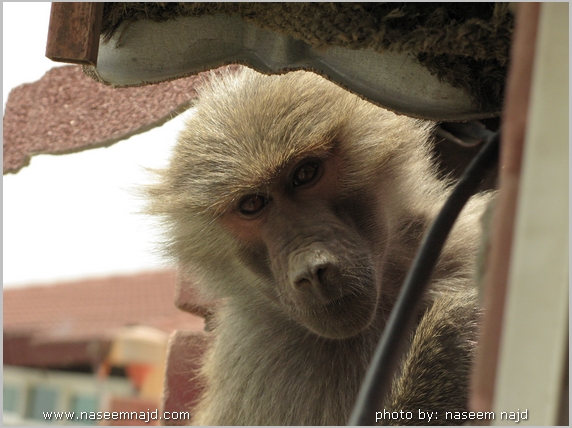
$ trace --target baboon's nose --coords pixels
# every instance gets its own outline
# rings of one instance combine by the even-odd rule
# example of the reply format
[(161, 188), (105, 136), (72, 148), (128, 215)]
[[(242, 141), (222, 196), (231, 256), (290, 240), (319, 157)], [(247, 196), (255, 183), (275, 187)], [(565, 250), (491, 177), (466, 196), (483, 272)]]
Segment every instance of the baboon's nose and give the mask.
[(336, 258), (328, 252), (320, 251), (310, 251), (297, 256), (291, 268), (291, 281), (297, 291), (312, 296), (317, 300), (326, 303), (338, 297), (335, 290), (332, 286), (331, 279), (338, 270), (335, 264)]
[(293, 281), (297, 288), (319, 287), (322, 286), (322, 278), (325, 271), (328, 267), (327, 263), (323, 263), (318, 266), (309, 266), (301, 271), (294, 277)]

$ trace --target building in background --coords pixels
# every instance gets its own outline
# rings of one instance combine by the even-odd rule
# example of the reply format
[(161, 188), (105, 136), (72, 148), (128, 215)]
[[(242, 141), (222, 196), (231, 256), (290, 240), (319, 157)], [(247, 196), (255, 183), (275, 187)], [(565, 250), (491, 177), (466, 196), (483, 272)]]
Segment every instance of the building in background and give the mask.
[[(4, 425), (34, 424), (46, 422), (47, 412), (148, 411), (160, 410), (163, 387), (168, 336), (175, 330), (202, 332), (205, 325), (202, 318), (177, 309), (174, 304), (176, 277), (170, 270), (129, 276), (114, 277), (4, 290), (4, 374), (3, 393)], [(144, 425), (140, 420), (101, 421), (93, 420), (54, 420), (50, 424), (62, 425), (95, 424)]]

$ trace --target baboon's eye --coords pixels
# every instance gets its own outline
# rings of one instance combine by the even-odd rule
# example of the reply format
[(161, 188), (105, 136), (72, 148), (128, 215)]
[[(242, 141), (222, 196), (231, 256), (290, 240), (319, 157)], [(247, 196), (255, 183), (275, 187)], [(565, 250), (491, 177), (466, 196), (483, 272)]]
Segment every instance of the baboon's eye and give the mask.
[(259, 195), (250, 195), (245, 197), (240, 201), (239, 206), (239, 212), (246, 216), (252, 216), (257, 214), (267, 205), (269, 201), (266, 197)]
[(313, 159), (315, 160), (308, 161), (301, 164), (295, 168), (292, 178), (292, 184), (293, 188), (309, 184), (319, 179), (322, 171), (321, 164), (319, 160)]

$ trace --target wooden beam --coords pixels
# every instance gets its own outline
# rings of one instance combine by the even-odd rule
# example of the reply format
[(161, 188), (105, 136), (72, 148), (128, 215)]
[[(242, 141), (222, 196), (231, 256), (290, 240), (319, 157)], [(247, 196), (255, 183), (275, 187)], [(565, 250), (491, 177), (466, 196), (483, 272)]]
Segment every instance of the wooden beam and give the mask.
[(52, 4), (46, 50), (46, 57), (54, 61), (90, 65), (96, 66), (97, 62), (98, 50), (104, 3), (82, 3), (76, 2), (66, 3), (54, 2)]
[(508, 280), (512, 248), (514, 224), (520, 183), (521, 165), (529, 103), (529, 92), (531, 84), (534, 61), (538, 18), (540, 7), (540, 3), (519, 3), (517, 11), (511, 53), (511, 59), (507, 83), (503, 118), (499, 172), (499, 191), (491, 226), (490, 249), (487, 257), (483, 299), (484, 313), (481, 328), (481, 337), (478, 345), (470, 389), (471, 393), (469, 406), (471, 411), (480, 412), (489, 412), (493, 410), (495, 384), (497, 376), (497, 366), (505, 306), (506, 289)]

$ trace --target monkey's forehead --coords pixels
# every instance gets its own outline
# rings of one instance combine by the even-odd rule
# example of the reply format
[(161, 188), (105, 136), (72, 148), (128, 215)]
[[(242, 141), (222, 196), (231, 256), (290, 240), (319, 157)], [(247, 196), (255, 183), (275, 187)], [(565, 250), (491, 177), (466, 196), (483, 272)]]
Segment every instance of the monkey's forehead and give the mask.
[(295, 72), (280, 76), (265, 76), (245, 68), (241, 72), (214, 78), (202, 89), (193, 114), (180, 134), (171, 164), (172, 188), (194, 193), (191, 198), (200, 208), (219, 211), (245, 194), (263, 190), (289, 165), (308, 156), (322, 155), (336, 148), (355, 164), (364, 169), (374, 169), (386, 162), (399, 147), (412, 141), (420, 142), (427, 139), (427, 125), (417, 120), (395, 114), (369, 103), (310, 72)]
[(216, 76), (200, 91), (194, 114), (189, 119), (179, 138), (179, 144), (191, 159), (194, 153), (199, 159), (207, 154), (216, 161), (231, 158), (262, 161), (265, 166), (268, 160), (289, 158), (304, 151), (309, 151), (328, 144), (337, 138), (352, 139), (363, 139), (374, 134), (395, 139), (404, 127), (414, 128), (415, 120), (380, 108), (340, 88), (331, 82), (313, 73), (301, 71), (279, 76), (266, 76), (246, 68), (237, 73)]

